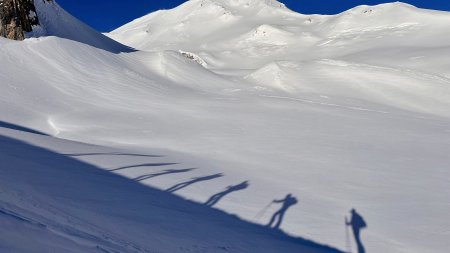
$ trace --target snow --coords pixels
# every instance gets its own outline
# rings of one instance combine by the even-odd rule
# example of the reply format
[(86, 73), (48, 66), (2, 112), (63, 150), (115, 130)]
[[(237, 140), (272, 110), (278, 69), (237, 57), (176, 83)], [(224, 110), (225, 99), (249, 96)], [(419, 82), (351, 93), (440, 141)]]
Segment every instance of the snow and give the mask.
[[(420, 9), (400, 3), (358, 7), (334, 16), (304, 15), (293, 12), (276, 1), (249, 0), (243, 1), (191, 0), (174, 9), (152, 13), (106, 35), (138, 50), (130, 50), (83, 25), (57, 6), (38, 5), (38, 14), (48, 35), (19, 42), (0, 39), (0, 137), (0, 224), (7, 229), (0, 231), (0, 252), (62, 251), (67, 252), (310, 252), (336, 252), (298, 239), (304, 238), (348, 252), (343, 218), (355, 207), (369, 225), (362, 233), (362, 241), (368, 252), (405, 253), (444, 252), (449, 248), (450, 218), (448, 171), (450, 143), (450, 49), (448, 29), (450, 13)], [(281, 227), (288, 235), (262, 228), (281, 206), (268, 204), (275, 199), (280, 199), (290, 193), (300, 201), (289, 209)], [(246, 181), (249, 187), (228, 194), (211, 208), (202, 205), (212, 196)], [(164, 191), (176, 185), (187, 186), (171, 194)], [(28, 244), (21, 243), (20, 233), (32, 238)], [(67, 21), (64, 26), (54, 26), (56, 17)], [(74, 34), (64, 27), (76, 27)]]
[(112, 52), (124, 52), (131, 51), (132, 49), (123, 45), (100, 34), (96, 31), (72, 16), (53, 1), (49, 2), (38, 0), (40, 1), (34, 1), (36, 8), (38, 11), (38, 15), (40, 26), (33, 27), (33, 31), (27, 34), (28, 39), (29, 38), (48, 36), (55, 36), (84, 43), (92, 46)]
[[(161, 152), (149, 154), (124, 152), (120, 150), (72, 142), (43, 135), (33, 134), (2, 128), (0, 142), (3, 148), (0, 157), (2, 162), (0, 222), (2, 224), (0, 249), (4, 252), (224, 252), (277, 252), (281, 249), (285, 252), (340, 252), (299, 238), (288, 237), (287, 235), (245, 222), (235, 217), (199, 204), (177, 197), (169, 193), (145, 186), (138, 182), (112, 174), (110, 168), (102, 168), (74, 159), (80, 157), (95, 157), (98, 162), (114, 164), (131, 165), (144, 167), (143, 162), (151, 161), (155, 170), (161, 168), (174, 168), (176, 163), (160, 163), (171, 158), (160, 157)], [(24, 235), (27, 239), (24, 243)]]

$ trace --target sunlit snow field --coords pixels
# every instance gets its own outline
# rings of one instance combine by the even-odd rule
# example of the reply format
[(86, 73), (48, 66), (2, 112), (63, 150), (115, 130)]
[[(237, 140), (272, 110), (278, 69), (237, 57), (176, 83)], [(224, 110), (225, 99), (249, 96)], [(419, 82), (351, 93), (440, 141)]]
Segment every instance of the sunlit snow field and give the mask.
[[(78, 252), (99, 252), (91, 247), (103, 237), (102, 248), (112, 252), (225, 252), (298, 252), (299, 247), (263, 240), (257, 232), (244, 243), (237, 243), (246, 230), (233, 221), (227, 226), (227, 219), (199, 208), (181, 205), (169, 194), (145, 201), (145, 187), (125, 190), (87, 172), (92, 178), (79, 189), (99, 189), (90, 200), (68, 186), (67, 192), (55, 193), (67, 182), (83, 182), (83, 176), (63, 172), (65, 163), (71, 171), (84, 166), (109, 171), (104, 177), (114, 173), (154, 189), (165, 190), (203, 205), (216, 193), (227, 192), (213, 207), (252, 223), (266, 225), (281, 205), (269, 203), (290, 194), (299, 200), (287, 210), (281, 229), (290, 235), (329, 245), (346, 252), (354, 243), (349, 244), (344, 221), (354, 207), (369, 224), (362, 232), (362, 240), (367, 252), (402, 253), (440, 253), (450, 249), (450, 187), (448, 182), (450, 158), (450, 13), (419, 9), (402, 3), (357, 7), (336, 16), (305, 15), (294, 13), (275, 1), (254, 1), (192, 0), (172, 10), (160, 11), (138, 19), (105, 35), (127, 46), (123, 46), (85, 26), (55, 5), (36, 2), (44, 21), (43, 28), (49, 37), (32, 37), (21, 43), (0, 38), (0, 120), (39, 131), (51, 136), (36, 135), (0, 122), (0, 159), (2, 172), (0, 176), (0, 210), (27, 210), (35, 220), (51, 222), (54, 233), (35, 234), (24, 228), (32, 239), (42, 237), (60, 247)], [(39, 170), (62, 175), (63, 181), (40, 174)], [(145, 204), (127, 207), (119, 205), (118, 200)], [(198, 218), (209, 225), (194, 229)], [(217, 245), (221, 230), (224, 234), (223, 245)], [(2, 230), (3, 238), (18, 239)], [(52, 151), (34, 150), (23, 143)], [(16, 243), (5, 248), (20, 251)], [(90, 232), (90, 236), (81, 236), (81, 229)], [(52, 234), (60, 235), (69, 233), (56, 241)], [(237, 186), (236, 190), (226, 192), (228, 186)], [(53, 158), (41, 163), (41, 157)], [(73, 164), (75, 159), (84, 165)]]

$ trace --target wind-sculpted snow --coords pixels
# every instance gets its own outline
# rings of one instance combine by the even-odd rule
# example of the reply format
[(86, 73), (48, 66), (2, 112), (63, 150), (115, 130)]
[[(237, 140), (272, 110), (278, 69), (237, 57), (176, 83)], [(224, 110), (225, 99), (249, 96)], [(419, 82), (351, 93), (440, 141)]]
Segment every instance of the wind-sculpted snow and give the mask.
[[(302, 15), (269, 1), (189, 1), (177, 8), (149, 14), (107, 35), (141, 51), (118, 53), (100, 38), (93, 48), (86, 33), (103, 39), (101, 34), (83, 31), (78, 38), (40, 37), (18, 42), (0, 38), (0, 127), (17, 130), (3, 130), (0, 156), (8, 161), (0, 176), (1, 218), (15, 238), (22, 233), (43, 238), (41, 246), (70, 248), (77, 252), (95, 250), (127, 252), (303, 252), (297, 239), (251, 224), (270, 225), (296, 237), (308, 238), (348, 252), (356, 247), (345, 225), (345, 217), (353, 207), (369, 225), (361, 231), (362, 243), (368, 252), (401, 253), (443, 253), (449, 248), (450, 214), (448, 172), (450, 141), (450, 42), (448, 13), (424, 10), (400, 3), (358, 7), (335, 16)], [(87, 167), (91, 173), (76, 175), (76, 167)], [(59, 191), (59, 186), (74, 179), (68, 191)], [(39, 208), (26, 203), (30, 196), (39, 196), (32, 199)], [(62, 173), (55, 177), (43, 176), (49, 173)], [(49, 205), (48, 216), (40, 213)], [(8, 246), (20, 246), (15, 239)], [(44, 231), (42, 224), (51, 228)]]

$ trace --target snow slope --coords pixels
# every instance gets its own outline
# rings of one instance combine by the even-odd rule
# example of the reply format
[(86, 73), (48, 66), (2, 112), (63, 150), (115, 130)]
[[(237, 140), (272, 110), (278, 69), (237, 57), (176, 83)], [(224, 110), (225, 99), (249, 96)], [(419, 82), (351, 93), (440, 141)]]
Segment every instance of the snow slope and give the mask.
[[(69, 248), (77, 252), (88, 252), (97, 246), (113, 252), (223, 252), (279, 252), (300, 251), (306, 244), (291, 237), (248, 224), (250, 222), (265, 225), (281, 206), (274, 204), (266, 207), (274, 199), (280, 199), (291, 192), (300, 202), (288, 209), (281, 228), (291, 235), (310, 239), (348, 252), (343, 218), (353, 206), (370, 225), (362, 233), (362, 240), (368, 252), (406, 253), (445, 252), (450, 246), (447, 239), (450, 232), (448, 171), (450, 142), (450, 85), (448, 29), (450, 14), (419, 9), (400, 3), (359, 7), (335, 16), (303, 15), (292, 12), (275, 1), (244, 1), (192, 0), (172, 10), (155, 12), (107, 35), (141, 51), (118, 53), (105, 47), (54, 37), (45, 37), (17, 42), (0, 39), (0, 114), (3, 127), (19, 129), (11, 124), (34, 129), (53, 136), (39, 136), (2, 129), (1, 162), (1, 192), (7, 192), (0, 206), (8, 215), (0, 215), (2, 224), (17, 226), (17, 216), (33, 221), (19, 226), (12, 237), (25, 231), (36, 239), (36, 245)], [(213, 196), (246, 181), (250, 186), (228, 194), (212, 207), (239, 217), (242, 221), (200, 206)], [(52, 177), (33, 176), (39, 172), (60, 173), (62, 178), (74, 178), (72, 187), (86, 191), (61, 190), (61, 183)], [(36, 205), (50, 206), (58, 210), (49, 214), (41, 207), (30, 213), (26, 199), (36, 199)], [(160, 155), (165, 157), (123, 157), (122, 153)], [(190, 201), (162, 192), (175, 186), (187, 186), (173, 193)], [(38, 224), (51, 225), (52, 231), (32, 230)], [(99, 172), (101, 167), (130, 180)], [(76, 173), (76, 167), (88, 167), (88, 175)], [(152, 231), (151, 236), (143, 237), (141, 231)], [(202, 222), (199, 229), (191, 220)], [(129, 208), (116, 203), (129, 202)], [(0, 240), (0, 246), (12, 240)], [(141, 180), (139, 186), (131, 180)], [(61, 220), (69, 215), (73, 220)], [(157, 208), (163, 204), (164, 213)], [(153, 199), (149, 204), (142, 199)], [(321, 250), (314, 246), (312, 252)]]
[(33, 27), (33, 31), (25, 35), (29, 38), (48, 36), (55, 36), (84, 43), (92, 46), (113, 52), (127, 52), (133, 50), (101, 34), (72, 16), (63, 9), (54, 1), (49, 2), (38, 0), (33, 2), (36, 7), (40, 25)]
[(235, 217), (177, 197), (169, 193), (144, 186), (135, 181), (115, 175), (106, 168), (102, 168), (76, 160), (75, 157), (91, 156), (96, 157), (99, 163), (103, 160), (129, 166), (150, 161), (155, 168), (175, 168), (174, 163), (166, 163), (167, 158), (157, 155), (125, 152), (120, 150), (72, 142), (37, 134), (0, 127), (1, 158), (2, 164), (0, 215), (0, 221), (2, 225), (0, 251), (5, 252), (280, 252), (325, 252), (336, 253), (341, 252), (300, 238), (289, 237), (281, 232), (272, 231), (264, 227), (247, 223)]
[[(317, 95), (326, 93), (371, 101), (375, 103), (385, 104), (407, 110), (427, 110), (420, 105), (427, 104), (429, 109), (425, 112), (449, 116), (448, 84), (449, 79), (447, 58), (449, 35), (445, 31), (450, 20), (448, 13), (435, 11), (422, 10), (403, 3), (396, 3), (373, 6), (360, 6), (335, 16), (303, 15), (295, 13), (283, 7), (269, 5), (262, 1), (237, 1), (235, 5), (213, 0), (191, 0), (173, 10), (157, 12), (136, 20), (110, 33), (111, 37), (136, 48), (149, 51), (172, 50), (181, 50), (195, 54), (201, 57), (211, 71), (222, 74), (237, 75), (263, 89), (284, 91), (289, 94), (310, 93)], [(422, 83), (433, 79), (445, 85), (428, 85), (425, 89)], [(378, 73), (376, 79), (370, 76), (374, 72)], [(233, 17), (223, 20), (224, 14)], [(242, 75), (243, 70), (248, 72)]]

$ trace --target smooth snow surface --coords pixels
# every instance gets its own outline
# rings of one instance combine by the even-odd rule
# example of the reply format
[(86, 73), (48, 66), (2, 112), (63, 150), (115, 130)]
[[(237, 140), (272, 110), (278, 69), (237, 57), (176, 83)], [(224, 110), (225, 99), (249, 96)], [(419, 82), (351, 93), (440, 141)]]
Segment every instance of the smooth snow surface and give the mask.
[[(362, 231), (362, 240), (367, 252), (399, 253), (448, 252), (450, 231), (450, 154), (450, 13), (419, 9), (402, 3), (358, 7), (334, 16), (304, 15), (293, 12), (277, 1), (249, 0), (192, 0), (174, 9), (152, 13), (112, 32), (107, 36), (138, 50), (131, 52), (110, 47), (109, 40), (87, 28), (81, 31), (79, 39), (67, 36), (31, 38), (21, 43), (0, 38), (0, 170), (0, 224), (9, 229), (0, 231), (0, 252), (30, 252), (17, 236), (24, 233), (33, 240), (30, 244), (58, 252), (234, 252), (238, 253), (289, 252), (335, 252), (321, 243), (348, 253), (349, 246), (356, 252), (354, 240), (347, 242), (344, 220), (353, 207), (366, 219), (368, 227)], [(299, 202), (287, 210), (281, 229), (293, 237), (252, 224), (266, 225), (281, 204), (267, 205), (274, 199), (282, 199), (290, 192)], [(201, 206), (217, 193), (227, 193), (212, 207)], [(297, 238), (312, 240), (319, 244), (309, 244)], [(68, 25), (78, 25), (78, 21), (68, 19)], [(99, 38), (95, 45), (90, 38)], [(39, 135), (37, 130), (51, 136)]]

